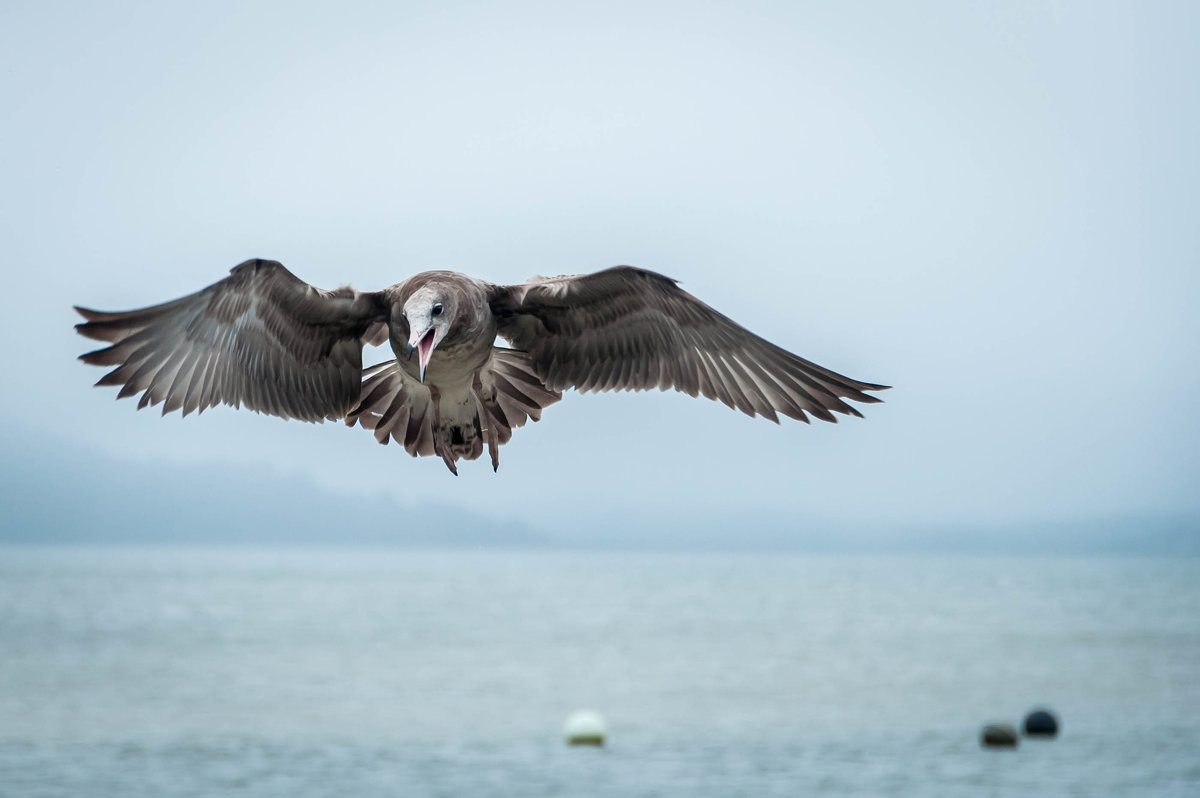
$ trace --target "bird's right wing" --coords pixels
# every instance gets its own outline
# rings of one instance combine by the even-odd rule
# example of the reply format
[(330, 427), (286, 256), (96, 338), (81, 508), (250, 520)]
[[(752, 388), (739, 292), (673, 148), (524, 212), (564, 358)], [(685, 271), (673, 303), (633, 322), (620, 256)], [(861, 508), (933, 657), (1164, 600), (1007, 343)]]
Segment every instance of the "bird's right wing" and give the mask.
[(75, 308), (87, 320), (75, 326), (81, 335), (111, 344), (80, 357), (87, 364), (116, 367), (99, 380), (97, 385), (122, 385), (118, 399), (142, 392), (138, 408), (164, 402), (163, 414), (182, 408), (183, 415), (222, 403), (283, 417), (314, 421), (342, 418), (358, 401), (362, 376), (362, 349), (364, 338), (373, 338), (388, 318), (389, 308), (384, 295), (343, 288), (328, 292), (306, 284), (276, 261), (248, 260), (233, 269), (228, 277), (196, 293), (171, 302), (138, 310), (111, 313)]

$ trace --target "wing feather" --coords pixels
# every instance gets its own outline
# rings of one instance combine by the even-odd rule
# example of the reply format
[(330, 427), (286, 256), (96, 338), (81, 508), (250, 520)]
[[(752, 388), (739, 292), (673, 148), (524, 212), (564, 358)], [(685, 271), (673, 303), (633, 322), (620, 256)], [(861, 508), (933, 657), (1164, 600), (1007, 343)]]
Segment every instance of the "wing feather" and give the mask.
[(306, 284), (276, 261), (250, 260), (234, 268), (228, 277), (198, 292), (171, 302), (136, 310), (111, 313), (76, 307), (85, 321), (75, 326), (80, 334), (110, 345), (80, 357), (85, 363), (113, 367), (96, 385), (119, 385), (118, 399), (140, 394), (138, 408), (163, 403), (163, 414), (181, 409), (184, 416), (223, 403), (283, 417), (311, 421), (343, 417), (358, 401), (362, 371), (363, 339), (378, 339), (381, 322), (385, 325), (390, 311), (384, 294), (360, 292), (348, 287), (328, 292)]
[(538, 278), (517, 286), (492, 286), (489, 300), (502, 336), (529, 356), (534, 371), (549, 389), (614, 390), (676, 389), (693, 396), (702, 395), (753, 416), (758, 414), (777, 422), (779, 413), (808, 423), (808, 414), (826, 421), (836, 421), (835, 414), (862, 415), (844, 400), (866, 403), (881, 401), (868, 393), (889, 387), (855, 380), (794, 355), (756, 335), (677, 287), (675, 281), (653, 272), (622, 266), (588, 275)]

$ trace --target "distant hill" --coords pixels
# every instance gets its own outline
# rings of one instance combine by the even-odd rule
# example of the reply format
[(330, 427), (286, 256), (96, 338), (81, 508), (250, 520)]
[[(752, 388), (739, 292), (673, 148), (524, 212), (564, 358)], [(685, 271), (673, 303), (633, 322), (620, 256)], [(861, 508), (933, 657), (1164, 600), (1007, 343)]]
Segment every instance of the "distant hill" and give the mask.
[(522, 527), (500, 523), (455, 508), (424, 505), (408, 509), (385, 498), (360, 500), (327, 491), (301, 478), (244, 468), (234, 469), (206, 466), (162, 466), (119, 461), (82, 447), (74, 449), (60, 439), (32, 441), (18, 433), (0, 451), (0, 542), (31, 544), (93, 543), (316, 544), (361, 544), (439, 546), (531, 545), (542, 542), (538, 535)]
[(1135, 515), (1057, 520), (1035, 519), (1008, 523), (982, 522), (915, 524), (909, 522), (892, 524), (799, 516), (785, 517), (767, 512), (731, 508), (729, 513), (697, 519), (646, 518), (634, 511), (605, 520), (593, 519), (575, 529), (545, 533), (558, 545), (620, 549), (801, 551), (815, 553), (1017, 555), (1113, 555), (1200, 556), (1200, 517), (1191, 515)]
[(246, 468), (161, 465), (123, 461), (74, 444), (66, 439), (5, 430), (0, 457), (0, 543), (39, 544), (119, 543), (123, 544), (388, 545), (436, 547), (527, 546), (574, 548), (739, 551), (753, 550), (846, 553), (951, 553), (988, 555), (1125, 554), (1200, 556), (1200, 516), (1137, 515), (999, 524), (985, 521), (926, 525), (867, 523), (796, 516), (732, 505), (718, 515), (692, 513), (689, 508), (608, 507), (546, 529), (531, 529), (449, 506), (423, 505), (405, 507), (387, 498), (359, 499), (326, 490), (301, 477)]

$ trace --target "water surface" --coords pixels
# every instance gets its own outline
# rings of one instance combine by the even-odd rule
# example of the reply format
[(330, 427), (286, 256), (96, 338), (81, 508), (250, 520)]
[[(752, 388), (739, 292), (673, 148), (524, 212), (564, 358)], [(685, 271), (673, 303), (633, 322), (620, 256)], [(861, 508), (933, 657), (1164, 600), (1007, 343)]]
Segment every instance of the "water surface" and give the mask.
[[(1200, 560), (1056, 559), (695, 554), (163, 548), (0, 549), (0, 796), (20, 796), (651, 795), (673, 796), (1058, 794), (1089, 796), (1200, 794)], [(1051, 705), (1063, 718), (1064, 734), (1053, 742), (1024, 741), (1016, 752), (979, 748), (978, 728), (993, 719), (1015, 723), (1037, 704)], [(610, 745), (602, 750), (568, 749), (559, 734), (568, 713), (593, 708), (610, 721)]]

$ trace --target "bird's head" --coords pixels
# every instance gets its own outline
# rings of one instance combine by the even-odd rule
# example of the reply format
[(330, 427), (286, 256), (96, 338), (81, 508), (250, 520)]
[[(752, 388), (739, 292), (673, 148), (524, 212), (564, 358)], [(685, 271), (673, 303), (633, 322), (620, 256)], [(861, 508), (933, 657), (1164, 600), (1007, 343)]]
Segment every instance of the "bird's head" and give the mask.
[(439, 291), (436, 286), (426, 285), (414, 292), (403, 305), (403, 314), (407, 321), (410, 331), (407, 354), (410, 358), (414, 350), (418, 352), (420, 377), (423, 382), (428, 364), (434, 349), (445, 338), (458, 311), (456, 298), (452, 293)]

